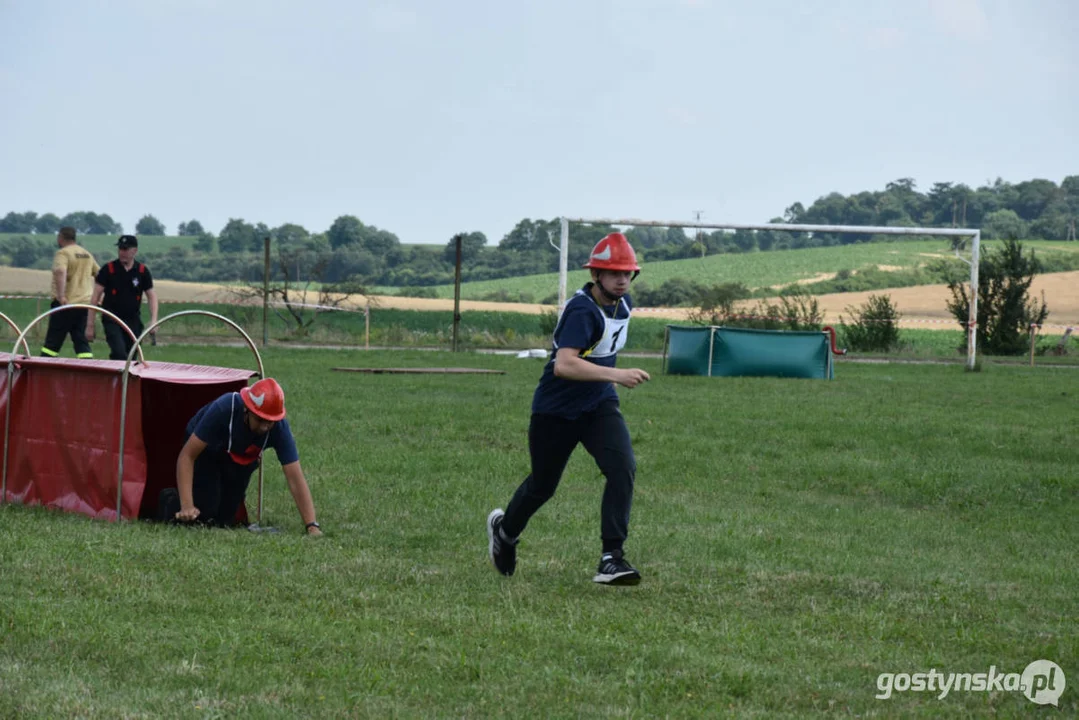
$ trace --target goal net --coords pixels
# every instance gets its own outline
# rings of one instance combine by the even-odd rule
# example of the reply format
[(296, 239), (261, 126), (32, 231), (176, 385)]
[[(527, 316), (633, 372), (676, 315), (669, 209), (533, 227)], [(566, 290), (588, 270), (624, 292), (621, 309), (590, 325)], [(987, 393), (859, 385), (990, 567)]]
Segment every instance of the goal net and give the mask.
[(971, 258), (965, 261), (970, 265), (970, 305), (967, 326), (967, 369), (974, 369), (976, 358), (976, 329), (980, 240), (980, 230), (965, 228), (945, 228), (827, 225), (806, 224), (762, 223), (758, 224), (661, 221), (629, 219), (562, 217), (561, 222), (561, 234), (559, 270), (559, 308), (565, 304), (566, 296), (570, 235), (571, 224), (695, 229), (794, 232), (814, 234), (824, 233), (833, 234), (873, 234), (906, 236), (963, 238), (970, 240)]

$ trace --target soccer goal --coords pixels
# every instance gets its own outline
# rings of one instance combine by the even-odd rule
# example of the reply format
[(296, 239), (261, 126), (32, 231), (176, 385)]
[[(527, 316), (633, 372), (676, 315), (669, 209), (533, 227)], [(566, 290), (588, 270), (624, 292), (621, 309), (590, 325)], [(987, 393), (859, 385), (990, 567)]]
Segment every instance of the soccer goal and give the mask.
[(732, 223), (672, 222), (630, 219), (562, 217), (561, 230), (559, 284), (559, 308), (565, 304), (568, 269), (568, 253), (571, 223), (595, 225), (650, 227), (674, 227), (717, 230), (739, 230), (820, 233), (846, 233), (946, 237), (958, 237), (971, 239), (971, 257), (969, 261), (963, 258), (970, 266), (970, 305), (967, 326), (967, 368), (974, 370), (976, 358), (976, 331), (979, 252), (980, 246), (980, 230), (965, 228), (944, 228), (832, 225), (763, 223), (759, 224)]

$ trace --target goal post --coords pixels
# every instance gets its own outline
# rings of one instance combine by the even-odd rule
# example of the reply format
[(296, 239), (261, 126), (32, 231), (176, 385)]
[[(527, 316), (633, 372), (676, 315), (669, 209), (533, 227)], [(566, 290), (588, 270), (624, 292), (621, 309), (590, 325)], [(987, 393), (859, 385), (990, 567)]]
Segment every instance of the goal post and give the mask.
[(559, 309), (565, 304), (568, 269), (568, 253), (571, 223), (596, 225), (648, 227), (673, 227), (719, 230), (779, 231), (817, 233), (846, 233), (946, 237), (958, 237), (971, 239), (970, 305), (967, 326), (967, 369), (974, 370), (976, 363), (976, 341), (979, 257), (980, 249), (980, 230), (969, 228), (943, 228), (798, 224), (774, 223), (747, 224), (743, 223), (715, 223), (676, 221), (672, 222), (628, 219), (562, 217), (559, 269)]

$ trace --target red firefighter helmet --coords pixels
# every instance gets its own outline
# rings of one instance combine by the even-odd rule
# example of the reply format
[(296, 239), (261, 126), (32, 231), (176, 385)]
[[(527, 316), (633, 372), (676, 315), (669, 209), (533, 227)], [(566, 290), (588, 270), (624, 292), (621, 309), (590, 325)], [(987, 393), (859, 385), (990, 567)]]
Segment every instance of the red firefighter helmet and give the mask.
[(607, 235), (596, 244), (591, 253), (588, 261), (581, 267), (599, 270), (628, 271), (640, 272), (635, 253), (625, 235), (619, 232), (614, 232)]
[(264, 378), (251, 386), (241, 389), (240, 394), (243, 401), (248, 410), (263, 419), (276, 422), (284, 418), (286, 414), (283, 391), (279, 384), (272, 378)]

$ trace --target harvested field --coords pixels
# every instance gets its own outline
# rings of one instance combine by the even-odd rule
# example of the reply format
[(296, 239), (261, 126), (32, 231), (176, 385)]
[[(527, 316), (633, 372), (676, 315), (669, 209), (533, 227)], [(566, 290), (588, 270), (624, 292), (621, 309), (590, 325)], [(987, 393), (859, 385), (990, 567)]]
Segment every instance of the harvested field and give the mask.
[[(932, 285), (853, 293), (842, 293), (816, 296), (828, 322), (838, 322), (840, 315), (848, 315), (845, 308), (864, 304), (871, 295), (888, 294), (903, 315), (902, 326), (948, 329), (956, 329), (957, 325), (947, 312), (946, 304), (949, 294), (946, 285)], [(1033, 291), (1039, 297), (1044, 291), (1050, 310), (1048, 324), (1062, 327), (1079, 326), (1079, 271), (1041, 275), (1034, 280)], [(229, 302), (233, 299), (227, 288), (214, 284), (186, 283), (163, 280), (154, 283), (161, 301), (195, 303)], [(44, 292), (49, 285), (49, 272), (0, 266), (0, 292), (7, 294), (34, 294)], [(452, 300), (387, 296), (372, 296), (372, 302), (383, 308), (446, 311), (453, 309)], [(479, 310), (507, 312), (537, 313), (553, 310), (553, 306), (522, 303), (505, 303), (461, 300), (462, 311)], [(684, 308), (641, 309), (642, 315), (683, 320), (689, 311)], [(756, 306), (756, 301), (749, 301), (742, 306), (751, 309)], [(359, 295), (353, 305), (362, 306), (364, 299)]]

